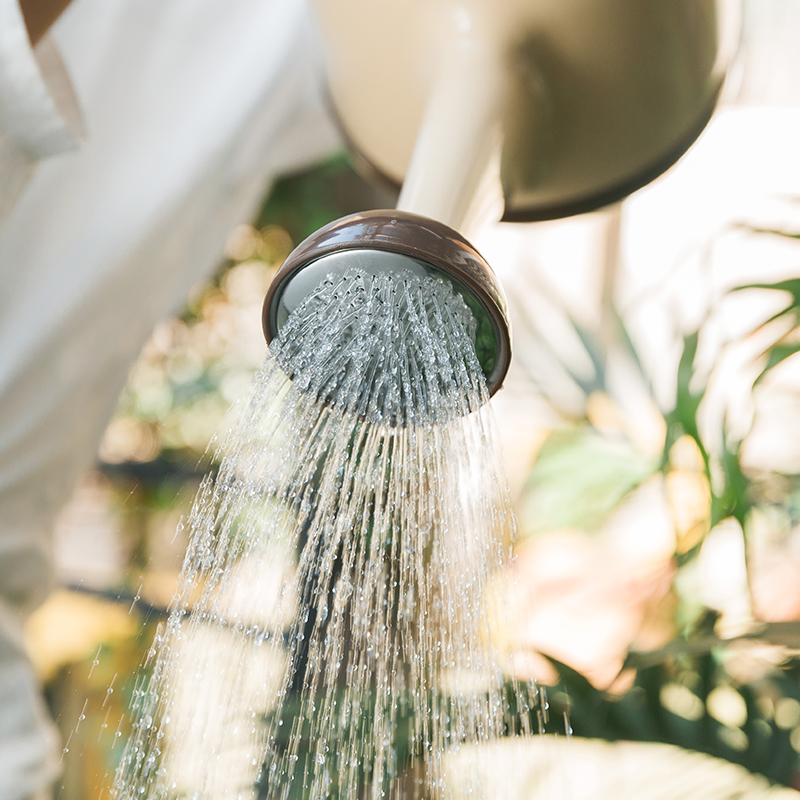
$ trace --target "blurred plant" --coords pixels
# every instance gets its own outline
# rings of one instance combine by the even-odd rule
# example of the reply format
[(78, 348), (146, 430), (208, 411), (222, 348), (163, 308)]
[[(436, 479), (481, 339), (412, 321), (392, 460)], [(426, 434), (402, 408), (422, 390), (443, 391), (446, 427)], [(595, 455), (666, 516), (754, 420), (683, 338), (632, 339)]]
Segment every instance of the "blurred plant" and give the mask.
[[(88, 624), (97, 628), (94, 643), (85, 638), (77, 646), (86, 645), (83, 653), (60, 665), (55, 673), (49, 675), (45, 688), (45, 695), (59, 730), (63, 746), (59, 777), (55, 785), (55, 796), (61, 800), (101, 800), (111, 795), (115, 771), (131, 728), (128, 712), (133, 697), (147, 678), (147, 672), (139, 668), (150, 644), (155, 626), (139, 613), (127, 614), (128, 609), (111, 599), (105, 600), (74, 597), (61, 593), (50, 601), (49, 624), (61, 624), (61, 638), (80, 628), (86, 638)], [(80, 603), (94, 606), (89, 613), (81, 613), (74, 607)], [(127, 625), (120, 626), (119, 615), (127, 616)]]
[[(107, 464), (134, 464), (163, 463), (167, 473), (180, 472), (203, 457), (215, 435), (224, 430), (230, 405), (245, 395), (253, 374), (265, 357), (266, 347), (261, 330), (261, 306), (270, 281), (294, 245), (321, 226), (345, 214), (382, 205), (393, 206), (393, 197), (360, 179), (343, 154), (314, 169), (278, 181), (253, 224), (240, 224), (229, 236), (225, 250), (226, 257), (213, 281), (196, 286), (182, 315), (159, 324), (132, 369), (115, 418), (107, 430), (100, 451), (100, 459)], [(134, 476), (157, 477), (158, 470), (132, 469)]]
[[(734, 286), (726, 292), (699, 327), (683, 336), (676, 372), (674, 406), (660, 416), (661, 447), (644, 446), (634, 427), (636, 419), (657, 409), (650, 381), (622, 319), (613, 307), (607, 307), (603, 331), (591, 331), (567, 316), (594, 369), (578, 371), (550, 347), (549, 358), (585, 395), (585, 415), (562, 414), (563, 424), (549, 434), (531, 468), (521, 502), (520, 525), (524, 540), (519, 547), (518, 583), (527, 588), (517, 600), (523, 622), (514, 644), (520, 664), (531, 648), (545, 656), (533, 668), (557, 684), (551, 695), (555, 712), (568, 711), (577, 735), (673, 743), (721, 757), (787, 785), (798, 779), (800, 741), (800, 631), (800, 564), (795, 571), (791, 557), (763, 557), (763, 549), (796, 545), (800, 528), (800, 477), (784, 465), (771, 462), (758, 442), (767, 424), (777, 424), (765, 399), (787, 375), (796, 375), (800, 350), (800, 278)], [(709, 320), (720, 306), (744, 292), (783, 296), (783, 305), (741, 337), (722, 343), (712, 365), (698, 355), (719, 332), (710, 333)], [(608, 616), (627, 615), (612, 634), (584, 637), (584, 655), (576, 654), (569, 665), (552, 657), (560, 650), (570, 656), (568, 641), (582, 625), (549, 632), (536, 621), (537, 605), (541, 616), (558, 607), (596, 621), (597, 613)], [(673, 563), (671, 589), (660, 592), (658, 636), (642, 636), (654, 609), (629, 619), (638, 601), (624, 570)], [(710, 608), (709, 561), (724, 571), (724, 559), (738, 548), (744, 557), (741, 596)], [(591, 555), (572, 564), (549, 557), (551, 541), (589, 542), (587, 535), (600, 536), (611, 561)], [(722, 355), (736, 347), (756, 353), (739, 375), (743, 386), (730, 395), (720, 375)], [(751, 398), (750, 423), (731, 424), (732, 394)], [(744, 225), (735, 228), (748, 235), (800, 240), (799, 234)], [(624, 509), (646, 494), (651, 514), (642, 511), (633, 529)], [(664, 549), (664, 533), (653, 520), (660, 502), (666, 510), (671, 546)], [(615, 385), (610, 364), (624, 361), (629, 381), (622, 387)], [(540, 393), (560, 412), (553, 385), (540, 385)], [(529, 320), (527, 334), (546, 346)], [(618, 558), (624, 562), (617, 577), (609, 563)], [(722, 415), (709, 413), (712, 393)], [(589, 586), (605, 581), (602, 597)], [(638, 558), (626, 563), (625, 558), (638, 548)], [(637, 413), (631, 413), (632, 397), (639, 402)], [(630, 375), (636, 375), (636, 390), (631, 392)]]
[(223, 271), (212, 284), (196, 291), (182, 316), (162, 323), (158, 326), (132, 370), (115, 419), (108, 428), (100, 452), (102, 460), (112, 463), (131, 461), (144, 463), (153, 461), (163, 453), (202, 454), (219, 428), (229, 406), (246, 392), (253, 372), (263, 360), (265, 348), (260, 330), (260, 306), (272, 275), (293, 246), (288, 234), (281, 228), (269, 225), (260, 230), (241, 224), (230, 236), (227, 247), (230, 260)]
[(695, 750), (739, 764), (778, 783), (790, 785), (796, 780), (800, 737), (800, 661), (793, 659), (781, 668), (755, 680), (744, 682), (735, 680), (726, 669), (724, 651), (717, 651), (691, 656), (685, 654), (664, 662), (638, 668), (632, 688), (621, 695), (615, 696), (598, 690), (578, 672), (552, 659), (560, 680), (549, 692), (551, 715), (557, 720), (566, 712), (575, 735), (612, 741), (624, 740), (668, 743)]

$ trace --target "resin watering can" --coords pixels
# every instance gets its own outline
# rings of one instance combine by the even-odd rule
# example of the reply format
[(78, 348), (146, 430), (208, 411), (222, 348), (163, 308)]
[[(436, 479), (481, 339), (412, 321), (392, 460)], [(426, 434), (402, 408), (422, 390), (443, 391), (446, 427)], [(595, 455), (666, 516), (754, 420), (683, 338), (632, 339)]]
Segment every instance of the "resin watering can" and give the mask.
[(510, 361), (510, 340), (503, 292), (489, 267), (461, 234), (492, 217), (508, 221), (539, 221), (588, 212), (618, 201), (670, 168), (699, 136), (714, 111), (737, 39), (737, 5), (710, 0), (317, 0), (315, 7), (323, 49), (331, 108), (355, 157), (366, 170), (401, 188), (397, 210), (351, 216), (327, 226), (298, 247), (279, 271), (264, 304), (264, 331), (269, 342), (277, 333), (290, 296), (303, 294), (299, 273), (314, 262), (318, 273), (347, 264), (346, 252), (391, 252), (408, 260), (410, 266), (448, 275), (475, 307), (478, 322), (490, 320), (496, 350), (487, 379), (491, 394), (501, 386)]

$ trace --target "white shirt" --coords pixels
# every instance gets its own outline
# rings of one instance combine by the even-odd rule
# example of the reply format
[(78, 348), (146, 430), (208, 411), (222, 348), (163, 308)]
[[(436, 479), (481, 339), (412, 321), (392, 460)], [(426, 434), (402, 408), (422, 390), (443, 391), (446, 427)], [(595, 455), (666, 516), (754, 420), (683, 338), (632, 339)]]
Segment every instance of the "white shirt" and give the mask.
[(91, 462), (131, 365), (156, 322), (181, 306), (192, 285), (210, 274), (220, 261), (225, 240), (232, 227), (253, 217), (271, 181), (279, 172), (302, 167), (339, 145), (321, 101), (315, 48), (307, 9), (303, 0), (76, 0), (51, 31), (71, 74), (85, 116), (87, 136), (79, 148), (74, 104), (64, 103), (64, 81), (47, 91), (55, 50), (47, 41), (31, 52), (15, 0), (0, 0), (0, 145), (4, 218), (0, 239), (0, 800), (23, 800), (47, 786), (56, 775), (60, 754), (22, 646), (21, 627), (25, 616), (43, 600), (51, 587), (51, 533), (53, 518)]
[(76, 149), (82, 132), (82, 120), (67, 72), (51, 36), (45, 36), (35, 49), (31, 48), (23, 18), (16, 0), (1, 0), (0, 5), (0, 226), (13, 208), (32, 176), (38, 160)]

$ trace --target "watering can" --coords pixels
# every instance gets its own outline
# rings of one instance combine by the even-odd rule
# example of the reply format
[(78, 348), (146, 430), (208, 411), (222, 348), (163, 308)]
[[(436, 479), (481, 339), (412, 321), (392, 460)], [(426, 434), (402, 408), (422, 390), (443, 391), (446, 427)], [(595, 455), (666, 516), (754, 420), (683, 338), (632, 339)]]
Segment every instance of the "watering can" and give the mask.
[(501, 386), (510, 362), (510, 334), (503, 292), (490, 268), (464, 235), (491, 217), (515, 223), (548, 220), (592, 211), (619, 201), (659, 176), (681, 157), (705, 128), (718, 101), (736, 43), (738, 27), (737, 5), (714, 0), (353, 0), (315, 0), (315, 10), (321, 38), (330, 107), (358, 166), (400, 189), (397, 209), (349, 216), (321, 229), (289, 256), (273, 282), (264, 304), (264, 331), (268, 342), (279, 332), (279, 320), (297, 306), (306, 291), (302, 274), (313, 263), (317, 272), (346, 267), (348, 253), (389, 252), (449, 279), (477, 311), (478, 324), (491, 324), (495, 350), (486, 377), (490, 395)]

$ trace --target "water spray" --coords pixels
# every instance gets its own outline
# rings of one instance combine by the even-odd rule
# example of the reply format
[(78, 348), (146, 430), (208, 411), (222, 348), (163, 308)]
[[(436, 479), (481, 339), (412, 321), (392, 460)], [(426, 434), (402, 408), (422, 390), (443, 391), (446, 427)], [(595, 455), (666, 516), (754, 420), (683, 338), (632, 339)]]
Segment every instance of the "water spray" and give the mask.
[(406, 212), (392, 210), (365, 212), (340, 219), (323, 228), (304, 241), (286, 260), (270, 286), (263, 308), (263, 330), (268, 343), (277, 336), (290, 315), (326, 278), (344, 275), (349, 270), (357, 269), (368, 280), (378, 275), (391, 275), (401, 282), (404, 276), (436, 279), (452, 287), (455, 294), (461, 297), (474, 318), (473, 343), (490, 395), (501, 386), (510, 362), (510, 333), (504, 296), (496, 277), (482, 256), (456, 231), (434, 220)]

